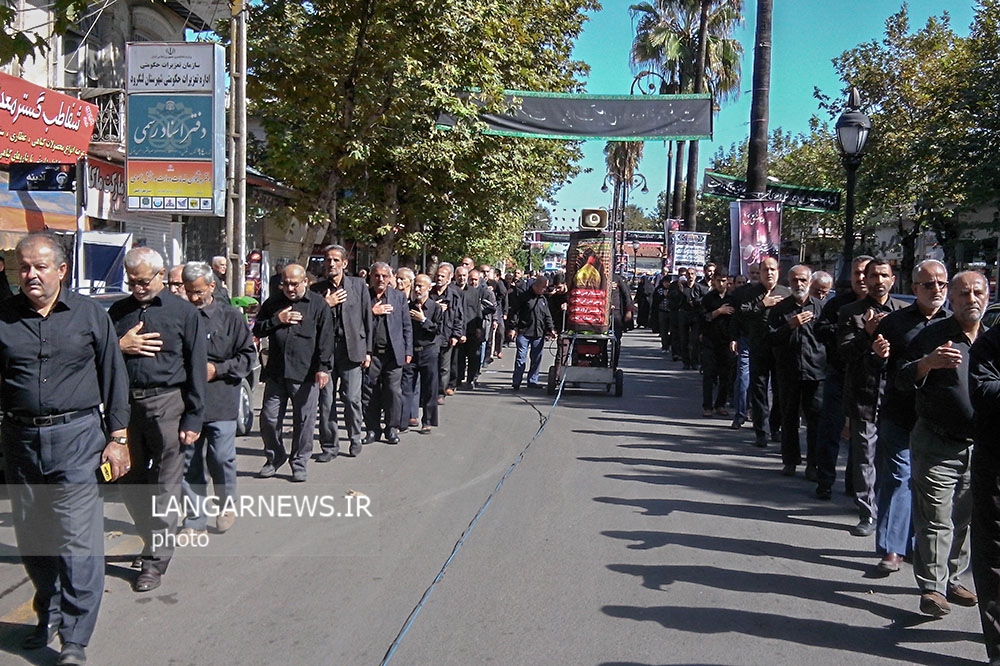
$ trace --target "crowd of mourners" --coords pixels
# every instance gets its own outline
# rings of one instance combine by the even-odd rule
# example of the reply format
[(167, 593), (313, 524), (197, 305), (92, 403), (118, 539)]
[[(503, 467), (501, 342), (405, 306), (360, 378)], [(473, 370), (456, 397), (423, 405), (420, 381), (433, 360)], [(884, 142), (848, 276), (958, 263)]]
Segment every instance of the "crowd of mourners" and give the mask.
[[(749, 269), (749, 276), (730, 276), (710, 262), (699, 279), (694, 269), (682, 269), (676, 277), (643, 278), (638, 287), (638, 324), (659, 332), (663, 352), (702, 375), (702, 416), (731, 418), (730, 427), (738, 431), (749, 422), (757, 448), (779, 443), (783, 475), (794, 477), (802, 464), (819, 500), (831, 499), (841, 447), (846, 446), (845, 490), (857, 506), (858, 520), (850, 534), (875, 538), (876, 570), (886, 576), (910, 562), (920, 596), (919, 611), (936, 619), (950, 613), (954, 605), (979, 608), (990, 664), (1000, 664), (1000, 329), (980, 325), (989, 302), (989, 280), (979, 272), (963, 270), (950, 278), (943, 262), (924, 260), (911, 271), (912, 300), (892, 295), (896, 280), (892, 265), (881, 259), (860, 255), (851, 264), (850, 280), (834, 293), (832, 276), (804, 265), (792, 266), (780, 285), (778, 260), (769, 256)], [(971, 567), (978, 595), (967, 588), (960, 577)], [(799, 435), (804, 422), (805, 455)]]
[[(83, 664), (103, 594), (104, 562), (103, 506), (96, 478), (116, 482), (143, 544), (132, 586), (137, 593), (159, 588), (179, 536), (196, 539), (207, 534), (206, 500), (210, 481), (221, 509), (215, 517), (217, 534), (231, 529), (238, 515), (229, 503), (236, 495), (236, 436), (241, 384), (252, 373), (266, 339), (260, 429), (266, 459), (256, 476), (274, 478), (288, 464), (292, 482), (305, 482), (309, 464), (362, 455), (366, 443), (398, 444), (406, 432), (431, 435), (449, 395), (477, 389), (483, 368), (515, 344), (512, 390), (537, 387), (544, 342), (564, 330), (568, 292), (561, 276), (506, 274), (465, 256), (456, 266), (442, 261), (425, 274), (376, 261), (363, 276), (348, 274), (348, 251), (336, 244), (324, 249), (324, 275), (311, 277), (301, 264), (282, 265), (251, 324), (228, 300), (225, 257), (167, 268), (161, 255), (146, 246), (130, 249), (123, 259), (129, 292), (104, 312), (99, 302), (64, 288), (68, 261), (58, 238), (42, 233), (28, 235), (16, 246), (20, 292), (0, 299), (0, 397), (4, 414), (0, 432), (15, 532), (34, 591), (38, 623), (23, 642), (24, 649), (42, 648), (61, 636), (60, 665)], [(780, 286), (778, 260), (768, 257), (742, 278), (707, 264), (700, 279), (694, 270), (638, 283), (636, 308), (624, 279), (610, 280), (611, 329), (616, 336), (636, 324), (658, 331), (664, 354), (701, 374), (704, 418), (725, 417), (736, 431), (751, 423), (756, 447), (780, 443), (783, 475), (794, 476), (802, 464), (819, 500), (831, 499), (842, 443), (847, 449), (846, 487), (860, 513), (852, 535), (874, 538), (879, 570), (887, 576), (911, 562), (924, 614), (941, 618), (955, 606), (979, 607), (990, 664), (1000, 665), (1000, 330), (980, 325), (989, 297), (988, 281), (976, 271), (949, 276), (943, 263), (927, 259), (912, 270), (913, 302), (892, 296), (896, 278), (889, 263), (867, 256), (853, 260), (849, 284), (834, 293), (832, 276), (796, 264)], [(970, 562), (979, 597), (961, 582)], [(191, 499), (181, 516), (168, 508), (181, 496)], [(804, 420), (806, 445), (804, 457), (799, 432)]]

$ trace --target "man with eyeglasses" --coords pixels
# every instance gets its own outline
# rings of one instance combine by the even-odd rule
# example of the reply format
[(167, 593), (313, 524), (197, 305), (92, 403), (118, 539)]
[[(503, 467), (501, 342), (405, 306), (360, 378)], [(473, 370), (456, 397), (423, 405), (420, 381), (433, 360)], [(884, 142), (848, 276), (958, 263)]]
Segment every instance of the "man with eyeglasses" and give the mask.
[(189, 262), (182, 267), (184, 291), (188, 301), (198, 309), (205, 334), (207, 349), (207, 387), (203, 429), (196, 443), (185, 449), (186, 468), (183, 485), (184, 494), (193, 501), (184, 519), (182, 530), (192, 536), (207, 534), (207, 518), (204, 512), (207, 489), (206, 468), (213, 481), (220, 509), (215, 521), (218, 532), (226, 532), (235, 522), (235, 511), (223, 508), (231, 498), (235, 501), (237, 477), (236, 456), (236, 436), (241, 384), (253, 367), (256, 355), (253, 338), (241, 311), (215, 298), (216, 277), (211, 267), (203, 262)]
[(876, 552), (882, 557), (876, 568), (885, 575), (899, 570), (902, 561), (911, 555), (913, 535), (911, 515), (910, 460), (910, 433), (917, 419), (912, 391), (900, 391), (896, 384), (896, 377), (905, 352), (917, 334), (929, 325), (949, 315), (943, 308), (947, 285), (947, 270), (941, 262), (931, 259), (919, 263), (912, 271), (912, 289), (917, 298), (913, 304), (889, 314), (877, 326), (872, 347), (873, 355), (869, 357), (871, 372), (885, 374), (885, 388), (878, 415), (876, 454), (876, 502), (878, 513), (875, 535)]
[(140, 564), (140, 572), (132, 587), (137, 593), (157, 589), (173, 555), (173, 537), (177, 520), (176, 513), (166, 510), (170, 503), (180, 498), (185, 457), (183, 449), (196, 443), (202, 430), (207, 366), (206, 347), (198, 311), (187, 302), (164, 289), (164, 259), (152, 248), (138, 247), (126, 252), (124, 264), (131, 295), (113, 304), (108, 311), (118, 335), (130, 381), (131, 416), (127, 433), (133, 469), (122, 479), (123, 498), (144, 543)]
[(339, 432), (336, 413), (337, 386), (343, 407), (344, 425), (349, 443), (349, 455), (355, 457), (361, 455), (364, 433), (362, 403), (362, 389), (363, 371), (371, 364), (372, 342), (372, 320), (370, 292), (364, 279), (347, 275), (348, 255), (346, 249), (339, 245), (330, 245), (324, 250), (327, 278), (312, 285), (311, 290), (326, 301), (332, 321), (333, 352), (331, 381), (319, 393), (319, 423), (321, 452), (316, 457), (316, 462), (325, 463), (333, 461), (339, 454)]
[(167, 280), (167, 285), (169, 292), (187, 301), (187, 296), (184, 285), (182, 274), (185, 265), (181, 264), (173, 267), (169, 270)]
[(905, 361), (897, 373), (896, 382), (898, 389), (915, 391), (917, 420), (910, 435), (911, 479), (915, 551), (913, 561), (914, 576), (921, 593), (919, 611), (932, 617), (941, 617), (951, 612), (951, 604), (967, 607), (976, 607), (979, 598), (961, 583), (961, 576), (969, 566), (969, 528), (973, 511), (973, 499), (970, 490), (970, 460), (975, 430), (969, 378), (970, 349), (984, 329), (979, 323), (990, 299), (986, 277), (974, 271), (964, 271), (954, 276), (949, 284), (948, 298), (953, 314), (926, 327), (915, 337), (905, 353)]
[[(262, 304), (252, 330), (258, 338), (268, 337), (268, 361), (263, 371), (265, 382), (260, 418), (260, 429), (267, 460), (258, 473), (257, 478), (272, 478), (287, 460), (292, 468), (292, 482), (304, 482), (307, 478), (307, 463), (313, 449), (313, 440), (319, 391), (329, 384), (334, 345), (333, 326), (328, 307), (322, 297), (309, 290), (305, 269), (294, 262), (283, 269), (280, 293), (272, 295)], [(290, 453), (286, 452), (282, 439), (282, 423), (289, 400), (292, 406), (292, 440)]]

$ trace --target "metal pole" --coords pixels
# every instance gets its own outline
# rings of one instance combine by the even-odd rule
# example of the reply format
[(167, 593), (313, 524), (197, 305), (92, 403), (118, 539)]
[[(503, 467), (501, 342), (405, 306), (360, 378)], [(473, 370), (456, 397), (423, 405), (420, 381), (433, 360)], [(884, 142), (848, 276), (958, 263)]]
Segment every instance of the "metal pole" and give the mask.
[(843, 282), (849, 281), (854, 249), (854, 228), (855, 206), (856, 173), (860, 163), (860, 158), (854, 157), (845, 157), (844, 164), (847, 172), (845, 218), (845, 236), (843, 249), (841, 273), (839, 279)]

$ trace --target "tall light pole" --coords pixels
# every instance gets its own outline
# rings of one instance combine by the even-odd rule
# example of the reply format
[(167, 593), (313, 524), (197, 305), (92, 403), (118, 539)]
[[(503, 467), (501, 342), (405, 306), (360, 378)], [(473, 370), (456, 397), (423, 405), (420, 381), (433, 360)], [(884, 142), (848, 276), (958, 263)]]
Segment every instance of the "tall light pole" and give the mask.
[(856, 173), (861, 163), (871, 127), (870, 119), (860, 110), (861, 104), (860, 94), (857, 89), (852, 87), (845, 110), (837, 120), (835, 127), (843, 164), (847, 173), (845, 216), (845, 234), (841, 272), (839, 278), (842, 282), (850, 279), (850, 267), (853, 259)]
[[(642, 95), (656, 94), (665, 95), (675, 92), (676, 86), (672, 86), (660, 73), (652, 70), (644, 70), (635, 76), (630, 87), (630, 95), (634, 95), (637, 88)], [(673, 150), (673, 142), (668, 140), (664, 142), (667, 147), (667, 160), (665, 176), (665, 202), (664, 219), (668, 221), (671, 217), (671, 193)]]
[(608, 184), (610, 180), (614, 188), (614, 195), (612, 205), (611, 220), (613, 225), (612, 230), (618, 232), (617, 247), (615, 252), (616, 266), (616, 271), (622, 270), (621, 265), (625, 263), (624, 269), (627, 270), (627, 255), (625, 251), (625, 211), (630, 194), (640, 187), (642, 193), (649, 193), (647, 181), (644, 175), (636, 172), (631, 179), (624, 180), (617, 174), (609, 172), (605, 177), (601, 192), (609, 192)]

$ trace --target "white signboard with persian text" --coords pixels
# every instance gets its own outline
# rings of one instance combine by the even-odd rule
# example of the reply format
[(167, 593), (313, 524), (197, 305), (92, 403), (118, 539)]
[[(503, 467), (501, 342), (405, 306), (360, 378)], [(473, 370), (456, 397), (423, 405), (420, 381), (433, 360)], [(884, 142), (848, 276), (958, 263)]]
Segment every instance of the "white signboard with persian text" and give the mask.
[(145, 92), (190, 92), (213, 93), (217, 80), (217, 72), (223, 71), (223, 49), (217, 45), (206, 43), (143, 43), (129, 43), (127, 51), (127, 88), (130, 93)]

